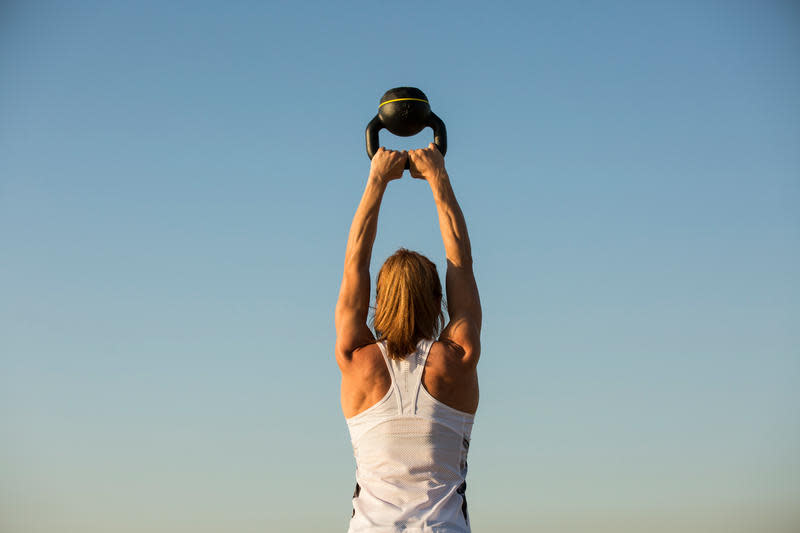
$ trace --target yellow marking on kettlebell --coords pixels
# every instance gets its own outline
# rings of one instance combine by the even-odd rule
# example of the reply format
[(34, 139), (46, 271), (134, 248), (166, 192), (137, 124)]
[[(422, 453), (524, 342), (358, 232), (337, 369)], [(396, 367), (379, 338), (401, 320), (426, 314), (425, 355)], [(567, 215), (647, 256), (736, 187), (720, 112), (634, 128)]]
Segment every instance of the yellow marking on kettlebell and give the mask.
[(379, 105), (379, 108), (386, 104), (399, 101), (418, 101), (426, 103), (430, 103), (426, 100), (417, 98), (397, 98), (399, 99), (394, 99), (384, 102)]

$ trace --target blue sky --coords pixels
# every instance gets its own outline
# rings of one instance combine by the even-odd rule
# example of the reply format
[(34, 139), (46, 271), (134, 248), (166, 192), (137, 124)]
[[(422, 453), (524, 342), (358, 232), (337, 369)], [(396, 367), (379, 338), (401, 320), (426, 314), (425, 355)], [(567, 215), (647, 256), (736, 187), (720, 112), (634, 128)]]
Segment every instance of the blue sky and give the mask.
[[(405, 84), (422, 88), (449, 130), (447, 165), (469, 226), (484, 311), (481, 399), (470, 453), (469, 498), (475, 531), (753, 531), (796, 531), (800, 493), (800, 329), (800, 10), (793, 2), (768, 2), (352, 3), (70, 2), (5, 2), (0, 10), (0, 421), (0, 528), (5, 532), (345, 531), (355, 468), (339, 404), (332, 318), (347, 231), (368, 171), (363, 134), (384, 90)], [(400, 245), (418, 250), (445, 267), (433, 202), (424, 184), (407, 179), (392, 183), (384, 199), (372, 271)], [(380, 133), (388, 148), (414, 148), (431, 142), (428, 130), (407, 140)]]

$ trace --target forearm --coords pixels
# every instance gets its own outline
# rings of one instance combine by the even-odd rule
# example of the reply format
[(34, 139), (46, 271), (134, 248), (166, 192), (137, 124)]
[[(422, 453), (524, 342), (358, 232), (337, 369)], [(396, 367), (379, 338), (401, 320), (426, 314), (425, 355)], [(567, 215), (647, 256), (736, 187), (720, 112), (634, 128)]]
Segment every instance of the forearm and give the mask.
[(368, 270), (377, 229), (377, 224), (379, 211), (386, 184), (370, 177), (368, 181), (351, 225), (345, 255), (345, 269)]
[(447, 260), (458, 268), (465, 267), (471, 267), (472, 263), (471, 246), (465, 220), (450, 183), (448, 173), (445, 170), (429, 181), (437, 208), (440, 229), (445, 249)]

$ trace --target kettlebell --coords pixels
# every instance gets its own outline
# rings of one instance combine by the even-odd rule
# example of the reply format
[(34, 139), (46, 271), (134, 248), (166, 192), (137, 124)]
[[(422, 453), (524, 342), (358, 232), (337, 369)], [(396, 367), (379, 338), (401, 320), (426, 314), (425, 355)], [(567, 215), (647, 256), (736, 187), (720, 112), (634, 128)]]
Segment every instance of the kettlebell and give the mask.
[[(395, 135), (407, 137), (415, 135), (427, 127), (432, 127), (434, 135), (434, 143), (444, 157), (447, 149), (447, 138), (445, 124), (436, 114), (432, 112), (427, 97), (420, 89), (412, 87), (397, 87), (387, 91), (380, 100), (378, 113), (368, 124), (366, 128), (366, 148), (368, 157), (372, 159), (379, 147), (379, 132), (383, 127)], [(409, 169), (409, 163), (407, 159), (405, 169)]]

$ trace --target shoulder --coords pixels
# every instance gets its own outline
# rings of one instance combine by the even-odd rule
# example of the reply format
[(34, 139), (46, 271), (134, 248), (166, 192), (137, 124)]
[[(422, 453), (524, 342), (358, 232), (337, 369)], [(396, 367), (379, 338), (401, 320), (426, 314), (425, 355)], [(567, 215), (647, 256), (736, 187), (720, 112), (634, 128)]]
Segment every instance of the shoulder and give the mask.
[(359, 374), (368, 373), (374, 371), (376, 367), (385, 366), (382, 353), (378, 343), (374, 341), (355, 349), (350, 353), (348, 357), (343, 357), (337, 351), (337, 362), (342, 373), (347, 374)]

